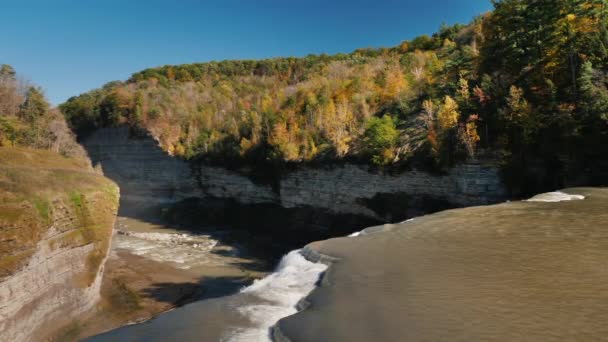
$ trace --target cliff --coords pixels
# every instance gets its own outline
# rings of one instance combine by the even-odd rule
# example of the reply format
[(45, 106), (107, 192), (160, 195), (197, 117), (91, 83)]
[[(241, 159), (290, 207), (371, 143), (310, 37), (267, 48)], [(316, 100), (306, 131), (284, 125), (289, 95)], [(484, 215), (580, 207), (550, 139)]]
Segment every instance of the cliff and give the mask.
[(2, 147), (0, 151), (0, 341), (27, 341), (44, 339), (62, 325), (93, 307), (98, 299), (104, 263), (108, 252), (118, 205), (118, 188), (114, 183), (93, 171), (88, 161), (66, 158), (48, 151)]
[[(102, 167), (106, 176), (118, 183), (122, 191), (122, 210), (138, 210), (155, 205), (165, 206), (189, 199), (187, 207), (198, 223), (205, 220), (217, 223), (252, 225), (256, 220), (279, 229), (306, 230), (336, 227), (361, 228), (374, 223), (395, 221), (441, 209), (499, 202), (508, 197), (500, 179), (498, 167), (487, 163), (473, 162), (457, 165), (444, 175), (436, 175), (414, 170), (395, 175), (373, 170), (366, 166), (353, 164), (329, 165), (317, 168), (302, 166), (262, 183), (245, 170), (234, 170), (186, 161), (167, 155), (151, 137), (131, 136), (128, 128), (100, 128), (82, 142), (94, 164)], [(184, 209), (177, 216), (188, 216)]]

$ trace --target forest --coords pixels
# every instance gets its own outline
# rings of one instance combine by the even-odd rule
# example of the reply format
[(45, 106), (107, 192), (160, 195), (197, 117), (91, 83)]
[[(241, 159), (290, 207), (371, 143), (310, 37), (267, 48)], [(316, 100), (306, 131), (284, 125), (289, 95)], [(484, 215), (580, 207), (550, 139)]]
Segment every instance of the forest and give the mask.
[(0, 64), (0, 147), (26, 147), (49, 150), (59, 153), (65, 156), (80, 157), (86, 156), (86, 151), (76, 142), (76, 138), (60, 111), (52, 107), (45, 97), (41, 88), (31, 84), (19, 78), (16, 71), (12, 66), (5, 64)]
[(151, 134), (168, 153), (182, 158), (227, 164), (240, 163), (255, 165), (347, 160), (389, 168), (417, 164), (441, 170), (465, 159), (494, 159), (515, 170), (536, 159), (548, 164), (575, 159), (579, 164), (593, 165), (594, 161), (607, 159), (608, 129), (608, 8), (603, 0), (496, 0), (493, 11), (479, 16), (466, 25), (443, 26), (432, 36), (423, 35), (390, 48), (367, 48), (344, 54), (252, 60), (240, 60), (157, 67), (136, 73), (128, 80), (109, 83), (99, 89), (71, 98), (59, 107), (73, 129), (81, 137), (100, 127), (130, 125), (134, 134)]

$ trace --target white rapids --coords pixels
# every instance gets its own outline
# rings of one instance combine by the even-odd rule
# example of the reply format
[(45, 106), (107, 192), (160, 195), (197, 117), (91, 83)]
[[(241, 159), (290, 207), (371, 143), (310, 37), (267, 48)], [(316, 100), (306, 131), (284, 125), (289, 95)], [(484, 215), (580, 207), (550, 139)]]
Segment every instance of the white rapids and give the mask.
[(211, 252), (217, 246), (217, 241), (206, 235), (196, 235), (176, 233), (138, 232), (118, 231), (114, 244), (114, 248), (119, 249), (123, 249), (135, 255), (141, 256), (155, 261), (174, 264), (175, 267), (183, 269), (189, 269), (193, 267), (214, 264), (216, 258)]
[(242, 289), (239, 293), (252, 296), (256, 299), (249, 304), (238, 308), (239, 313), (248, 318), (254, 327), (237, 329), (224, 339), (224, 341), (239, 342), (263, 342), (270, 341), (270, 328), (280, 319), (296, 313), (298, 302), (309, 294), (315, 287), (321, 275), (328, 267), (324, 264), (310, 262), (303, 257), (299, 250), (294, 250), (283, 257), (279, 265), (274, 272), (267, 276)]
[(551, 192), (539, 194), (534, 196), (526, 201), (533, 202), (557, 202), (575, 200), (581, 200), (585, 199), (585, 196), (581, 195), (572, 194), (568, 194), (560, 191), (554, 191), (556, 192)]

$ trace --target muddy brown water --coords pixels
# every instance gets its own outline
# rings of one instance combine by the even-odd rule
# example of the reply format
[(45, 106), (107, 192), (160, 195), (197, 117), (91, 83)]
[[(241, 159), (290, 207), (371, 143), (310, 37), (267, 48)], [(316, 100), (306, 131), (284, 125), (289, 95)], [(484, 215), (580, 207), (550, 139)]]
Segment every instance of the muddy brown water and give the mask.
[[(535, 202), (512, 202), (498, 205), (451, 210), (418, 218), (409, 222), (382, 227), (382, 231), (353, 238), (338, 238), (310, 244), (315, 251), (340, 259), (325, 273), (322, 285), (311, 292), (307, 309), (281, 320), (277, 325), (283, 335), (293, 341), (520, 341), (605, 340), (608, 336), (608, 189), (578, 188), (565, 191), (586, 196), (584, 200), (553, 203)], [(126, 327), (95, 337), (90, 341), (219, 341), (232, 330), (249, 326), (253, 323), (238, 313), (238, 308), (258, 299), (244, 294), (235, 295), (197, 302), (172, 311), (144, 324)]]
[(605, 341), (608, 337), (608, 189), (566, 189), (566, 193), (586, 195), (584, 200), (554, 203), (534, 202), (514, 202), (491, 206), (452, 210), (419, 218), (414, 221), (388, 227), (387, 231), (351, 239), (335, 239), (314, 244), (316, 251), (342, 259), (328, 270), (326, 285), (319, 288), (310, 296), (310, 308), (280, 322), (280, 330), (293, 341)]

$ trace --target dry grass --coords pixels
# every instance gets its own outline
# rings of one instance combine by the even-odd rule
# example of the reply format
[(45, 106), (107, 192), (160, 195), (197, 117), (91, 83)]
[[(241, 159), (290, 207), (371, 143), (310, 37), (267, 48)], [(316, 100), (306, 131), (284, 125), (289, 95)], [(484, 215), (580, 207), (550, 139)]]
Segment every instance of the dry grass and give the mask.
[(86, 287), (93, 281), (108, 248), (118, 203), (118, 189), (116, 185), (104, 177), (93, 173), (88, 161), (79, 159), (67, 158), (51, 152), (22, 148), (11, 148), (1, 147), (0, 152), (0, 279), (13, 273), (25, 265), (48, 230), (52, 227), (61, 233), (50, 243), (52, 248), (61, 248), (91, 244), (95, 247), (86, 260), (87, 271), (79, 283)]
[(6, 166), (23, 167), (49, 169), (60, 169), (80, 171), (92, 171), (89, 161), (85, 159), (71, 158), (65, 157), (59, 154), (46, 150), (33, 149), (22, 147), (0, 147), (0, 166)]

